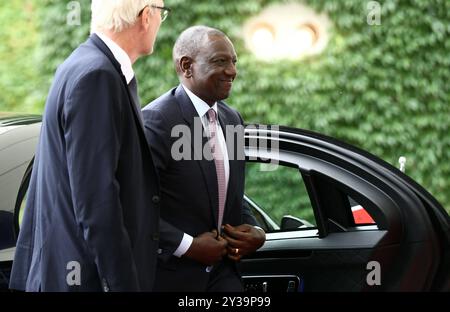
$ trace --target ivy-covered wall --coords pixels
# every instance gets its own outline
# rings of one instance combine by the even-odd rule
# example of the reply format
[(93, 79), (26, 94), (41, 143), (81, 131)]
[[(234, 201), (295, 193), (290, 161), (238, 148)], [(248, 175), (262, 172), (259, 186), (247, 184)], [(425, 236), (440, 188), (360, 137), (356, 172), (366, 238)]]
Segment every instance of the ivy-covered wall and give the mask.
[[(171, 61), (171, 49), (178, 34), (187, 27), (196, 24), (210, 25), (226, 32), (235, 44), (239, 59), (238, 66), (239, 74), (228, 102), (239, 110), (248, 123), (278, 124), (309, 129), (335, 137), (365, 149), (396, 166), (399, 156), (407, 157), (406, 172), (426, 188), (450, 211), (450, 39), (450, 2), (446, 0), (397, 0), (381, 1), (381, 25), (370, 26), (367, 22), (367, 1), (355, 0), (311, 0), (302, 2), (319, 12), (327, 14), (332, 24), (329, 44), (322, 54), (300, 61), (263, 62), (256, 59), (246, 50), (242, 36), (242, 26), (246, 19), (257, 14), (269, 4), (284, 1), (256, 0), (199, 0), (195, 1), (166, 0), (165, 4), (173, 11), (162, 25), (153, 55), (140, 60), (134, 66), (138, 77), (142, 102), (147, 103), (178, 83)], [(42, 72), (49, 82), (57, 65), (88, 35), (90, 0), (79, 1), (82, 11), (81, 26), (67, 26), (67, 1), (45, 0), (40, 2), (40, 26), (42, 36), (38, 51)], [(283, 195), (273, 197), (281, 205), (289, 206), (291, 199)], [(275, 191), (267, 184), (260, 187), (261, 194)], [(49, 85), (43, 85), (44, 95)]]
[(36, 109), (37, 103), (42, 103), (41, 96), (42, 92), (36, 91), (42, 89), (39, 70), (36, 58), (36, 50), (39, 38), (38, 27), (38, 19), (35, 13), (37, 0), (10, 0), (1, 2), (0, 10), (0, 111), (13, 110), (27, 111)]

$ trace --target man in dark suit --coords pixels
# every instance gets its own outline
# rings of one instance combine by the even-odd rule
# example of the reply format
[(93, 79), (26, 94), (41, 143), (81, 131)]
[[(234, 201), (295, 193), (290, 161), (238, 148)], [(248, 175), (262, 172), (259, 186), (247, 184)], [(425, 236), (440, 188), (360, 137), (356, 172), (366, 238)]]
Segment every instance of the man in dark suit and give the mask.
[(26, 209), (19, 236), (10, 281), (10, 288), (31, 291), (149, 291), (153, 287), (158, 242), (159, 198), (159, 185), (150, 150), (146, 143), (133, 69), (132, 65), (138, 57), (151, 53), (162, 19), (162, 1), (155, 1), (158, 7), (144, 0), (94, 0), (92, 4), (92, 27), (93, 33), (87, 41), (79, 46), (57, 70), (46, 104), (39, 143), (36, 152)]
[(239, 113), (222, 102), (228, 96), (237, 73), (236, 68), (237, 57), (232, 43), (221, 31), (203, 26), (194, 26), (184, 31), (176, 41), (173, 52), (174, 62), (181, 84), (143, 108), (143, 114), (147, 140), (152, 150), (160, 177), (161, 197), (160, 243), (155, 286), (156, 291), (243, 291), (242, 285), (236, 264), (242, 256), (252, 253), (265, 242), (265, 234), (262, 229), (255, 228), (256, 221), (250, 212), (243, 208), (243, 199), (245, 172), (245, 159), (243, 153), (243, 122)]

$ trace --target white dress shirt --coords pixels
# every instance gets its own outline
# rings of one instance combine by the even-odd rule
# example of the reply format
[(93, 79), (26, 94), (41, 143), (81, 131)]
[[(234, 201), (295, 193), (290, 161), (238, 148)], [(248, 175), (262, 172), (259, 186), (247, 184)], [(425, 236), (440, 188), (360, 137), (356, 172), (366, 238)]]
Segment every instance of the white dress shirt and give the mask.
[(96, 32), (96, 34), (107, 46), (110, 50), (117, 61), (121, 66), (122, 73), (125, 77), (128, 85), (134, 76), (134, 72), (132, 66), (131, 60), (127, 53), (116, 43), (108, 37), (100, 32)]
[[(215, 110), (217, 118), (216, 126), (216, 130), (217, 136), (223, 156), (225, 173), (226, 184), (228, 185), (229, 179), (229, 160), (225, 138), (219, 121), (219, 114), (218, 109), (217, 102), (211, 107), (204, 101), (197, 96), (189, 90), (186, 86), (182, 85), (198, 114), (201, 118), (202, 124), (204, 129), (208, 134), (209, 125), (208, 112), (211, 108)], [(184, 233), (183, 238), (178, 248), (174, 253), (175, 256), (180, 257), (188, 250), (192, 243), (193, 239), (191, 235)]]

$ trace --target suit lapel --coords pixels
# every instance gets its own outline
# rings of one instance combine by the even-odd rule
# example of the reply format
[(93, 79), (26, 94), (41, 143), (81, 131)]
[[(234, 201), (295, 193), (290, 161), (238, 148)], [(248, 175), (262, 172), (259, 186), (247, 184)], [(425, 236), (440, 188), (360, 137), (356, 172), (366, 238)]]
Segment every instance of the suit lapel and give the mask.
[(140, 129), (141, 134), (144, 135), (144, 130), (143, 123), (140, 112), (138, 110), (139, 103), (136, 103), (136, 99), (137, 101), (139, 100), (134, 98), (126, 81), (125, 77), (122, 72), (121, 67), (118, 61), (117, 61), (112, 53), (106, 45), (96, 34), (91, 34), (90, 39), (95, 46), (107, 56), (116, 70), (120, 74), (123, 83), (128, 95), (129, 103), (132, 107), (133, 112), (135, 120), (138, 125)]
[[(207, 160), (203, 155), (203, 147), (208, 146), (208, 138), (204, 135), (205, 131), (202, 125), (200, 118), (191, 101), (181, 85), (179, 85), (175, 91), (175, 96), (182, 112), (183, 118), (189, 127), (191, 136), (190, 138), (192, 151), (192, 155), (199, 165), (201, 169), (202, 173), (207, 189), (214, 221), (217, 227), (218, 213), (218, 185), (215, 165), (213, 160)], [(199, 137), (201, 134), (201, 146)], [(197, 120), (197, 122), (193, 121)]]
[(132, 77), (134, 78), (129, 82), (131, 83), (127, 86), (128, 94), (129, 97), (132, 101), (132, 107), (134, 111), (134, 113), (137, 118), (142, 130), (144, 131), (144, 127), (142, 117), (142, 113), (139, 108), (140, 108), (140, 102), (138, 94), (137, 82), (136, 77)]

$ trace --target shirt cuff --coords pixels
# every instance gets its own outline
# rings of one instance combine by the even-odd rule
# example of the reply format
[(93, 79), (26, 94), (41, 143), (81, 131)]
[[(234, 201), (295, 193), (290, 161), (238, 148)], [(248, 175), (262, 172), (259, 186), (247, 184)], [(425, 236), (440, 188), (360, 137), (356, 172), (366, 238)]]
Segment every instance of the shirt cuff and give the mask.
[(175, 256), (179, 258), (183, 256), (187, 251), (190, 247), (193, 241), (193, 237), (185, 233), (184, 232), (183, 238), (180, 244), (173, 254)]
[(264, 229), (260, 227), (255, 225), (254, 227), (253, 225), (253, 227), (262, 231), (265, 233)]

